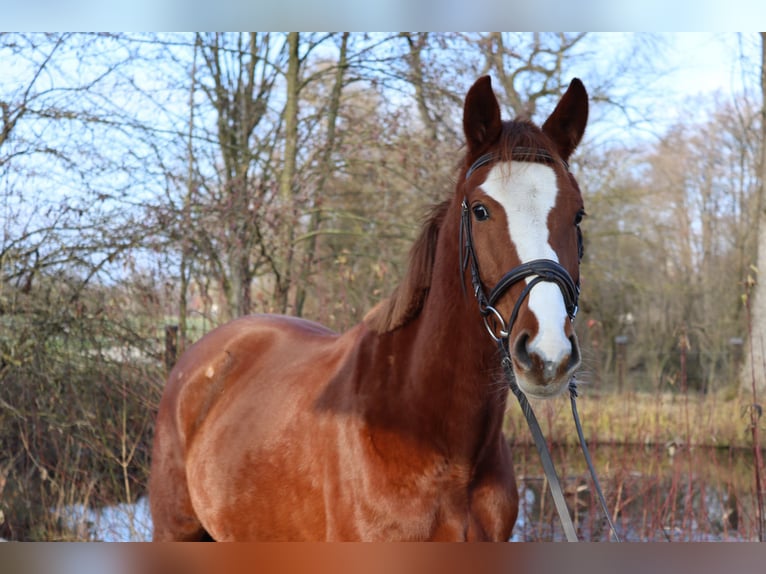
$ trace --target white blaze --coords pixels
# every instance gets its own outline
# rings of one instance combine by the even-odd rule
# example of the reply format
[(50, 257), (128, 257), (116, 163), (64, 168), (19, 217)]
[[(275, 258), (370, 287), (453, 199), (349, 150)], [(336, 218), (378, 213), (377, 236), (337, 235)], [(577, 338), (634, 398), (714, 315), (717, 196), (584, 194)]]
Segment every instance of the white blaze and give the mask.
[[(494, 165), (481, 187), (485, 193), (504, 207), (507, 218), (510, 236), (522, 263), (538, 259), (547, 259), (559, 262), (558, 256), (549, 243), (548, 216), (555, 204), (558, 192), (555, 171), (545, 164), (522, 162), (513, 162)], [(568, 317), (562, 294), (558, 286), (549, 282), (540, 282), (531, 291), (528, 297), (528, 307), (536, 316), (539, 327), (538, 333), (528, 346), (528, 351), (537, 353), (543, 360), (559, 363), (571, 350), (571, 344), (566, 336), (564, 328)], [(532, 280), (533, 276), (526, 279), (527, 283)]]

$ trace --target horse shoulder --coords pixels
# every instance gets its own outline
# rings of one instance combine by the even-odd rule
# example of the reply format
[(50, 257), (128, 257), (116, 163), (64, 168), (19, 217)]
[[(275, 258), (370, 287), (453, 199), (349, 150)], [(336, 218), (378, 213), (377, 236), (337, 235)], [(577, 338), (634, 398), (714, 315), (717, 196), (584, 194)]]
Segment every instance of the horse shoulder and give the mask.
[(326, 348), (337, 339), (337, 334), (322, 325), (307, 320), (275, 315), (252, 315), (233, 320), (209, 332), (187, 350), (169, 375), (163, 400), (160, 410), (162, 415), (163, 407), (174, 415), (174, 422), (184, 444), (188, 444), (210, 413), (225, 397), (229, 401), (235, 396), (255, 394), (268, 391), (264, 386), (277, 384), (274, 378), (258, 377), (257, 373), (283, 367), (298, 357), (307, 357), (315, 347)]

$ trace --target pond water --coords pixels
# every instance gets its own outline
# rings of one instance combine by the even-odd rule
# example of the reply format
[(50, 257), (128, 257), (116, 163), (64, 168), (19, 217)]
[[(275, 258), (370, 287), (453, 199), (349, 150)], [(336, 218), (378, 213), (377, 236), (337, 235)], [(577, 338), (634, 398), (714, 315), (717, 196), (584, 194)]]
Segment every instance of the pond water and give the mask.
[(143, 497), (133, 504), (120, 504), (97, 509), (87, 508), (80, 504), (67, 507), (61, 514), (61, 518), (67, 525), (80, 539), (105, 542), (141, 542), (151, 540), (152, 532), (152, 526), (148, 498)]
[[(591, 454), (609, 507), (621, 537), (628, 541), (750, 541), (758, 539), (753, 458), (751, 451), (702, 448), (686, 449), (682, 444), (664, 447), (620, 446), (591, 446)], [(533, 446), (514, 446), (513, 451), (520, 496), (519, 516), (512, 541), (564, 541), (565, 537), (543, 474), (538, 455)], [(551, 450), (580, 539), (590, 541), (606, 541), (610, 539), (609, 529), (594, 493), (580, 448), (554, 446)], [(96, 511), (77, 506), (69, 508), (66, 519), (86, 539), (105, 541), (150, 541), (152, 528), (146, 497), (134, 504), (109, 507)]]
[[(672, 444), (665, 446), (590, 446), (591, 454), (609, 508), (621, 538), (627, 541), (758, 541), (758, 530), (753, 457), (752, 451), (706, 448), (687, 448), (683, 445)], [(519, 516), (512, 541), (564, 541), (565, 537), (534, 446), (513, 446), (514, 458), (520, 495)], [(610, 539), (609, 528), (592, 487), (592, 482), (579, 447), (553, 447), (551, 451), (580, 540), (605, 541)]]

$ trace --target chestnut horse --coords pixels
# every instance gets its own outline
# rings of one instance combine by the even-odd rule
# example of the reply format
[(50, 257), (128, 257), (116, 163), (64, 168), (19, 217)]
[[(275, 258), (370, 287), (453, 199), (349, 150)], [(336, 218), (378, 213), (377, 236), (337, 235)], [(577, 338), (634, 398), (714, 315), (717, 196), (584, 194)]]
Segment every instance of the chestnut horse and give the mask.
[[(361, 323), (341, 335), (305, 319), (268, 315), (241, 317), (212, 331), (187, 350), (170, 374), (157, 417), (149, 488), (155, 540), (489, 540), (508, 541), (517, 516), (518, 497), (509, 445), (502, 432), (508, 388), (501, 366), (497, 340), (506, 345), (518, 385), (529, 397), (552, 397), (565, 389), (581, 357), (572, 324), (572, 300), (554, 280), (537, 280), (533, 271), (510, 283), (505, 272), (541, 259), (571, 286), (579, 285), (581, 194), (566, 162), (584, 134), (589, 101), (582, 83), (575, 78), (541, 129), (529, 121), (503, 121), (488, 76), (472, 85), (465, 100), (463, 120), (466, 148), (454, 193), (433, 210), (411, 250), (408, 271), (396, 291), (369, 312)], [(506, 285), (489, 306), (479, 295), (499, 282)]]

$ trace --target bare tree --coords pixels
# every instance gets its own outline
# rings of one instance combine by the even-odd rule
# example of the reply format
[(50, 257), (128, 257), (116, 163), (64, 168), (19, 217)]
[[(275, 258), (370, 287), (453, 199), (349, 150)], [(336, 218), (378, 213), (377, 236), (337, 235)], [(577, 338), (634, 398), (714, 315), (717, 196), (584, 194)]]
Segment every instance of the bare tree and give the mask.
[[(152, 181), (142, 161), (157, 149), (160, 131), (140, 124), (132, 105), (152, 106), (150, 100), (132, 89), (130, 78), (137, 58), (125, 37), (84, 34), (1, 34), (0, 57), (16, 62), (0, 90), (3, 128), (0, 146), (0, 200), (3, 209), (0, 260), (0, 450), (8, 456), (3, 458), (0, 533), (7, 538), (32, 539), (72, 536), (55, 514), (69, 504), (85, 500), (100, 504), (118, 500), (134, 501), (142, 487), (154, 384), (160, 373), (153, 361), (155, 327), (123, 313), (132, 306), (157, 315), (161, 312), (155, 298), (137, 283), (116, 288), (125, 265), (130, 266), (153, 230), (140, 209), (127, 209)], [(127, 368), (122, 358), (123, 352), (144, 358)]]
[(766, 281), (764, 277), (766, 270), (766, 209), (764, 209), (766, 192), (766, 33), (760, 34), (762, 52), (761, 71), (760, 76), (762, 100), (761, 113), (760, 162), (759, 173), (760, 185), (757, 204), (759, 216), (757, 222), (758, 237), (757, 242), (757, 256), (756, 273), (751, 274), (750, 280), (753, 284), (752, 292), (748, 296), (747, 304), (750, 308), (750, 332), (747, 352), (742, 377), (744, 388), (749, 389), (753, 384), (760, 395), (766, 392), (766, 331), (764, 327), (766, 323)]
[(326, 139), (320, 161), (318, 178), (312, 198), (311, 217), (308, 228), (305, 235), (306, 245), (299, 278), (297, 282), (294, 308), (296, 316), (302, 316), (308, 290), (308, 282), (313, 268), (318, 246), (318, 239), (322, 222), (322, 209), (323, 199), (326, 192), (326, 185), (331, 176), (334, 167), (332, 158), (337, 146), (337, 123), (342, 93), (346, 80), (349, 63), (348, 58), (348, 46), (350, 34), (346, 32), (341, 35), (338, 60), (326, 113)]
[(746, 356), (743, 378), (745, 391), (753, 402), (749, 405), (750, 419), (750, 428), (753, 439), (753, 448), (755, 459), (755, 487), (757, 502), (758, 533), (761, 541), (766, 540), (766, 516), (764, 510), (764, 501), (765, 483), (763, 459), (760, 437), (762, 410), (760, 403), (766, 390), (766, 339), (763, 326), (766, 322), (766, 283), (763, 279), (763, 274), (766, 269), (766, 213), (764, 209), (766, 194), (766, 32), (761, 32), (760, 36), (761, 44), (761, 66), (760, 83), (762, 100), (761, 105), (761, 114), (760, 163), (759, 167), (760, 185), (757, 204), (758, 208), (757, 270), (759, 275), (751, 292), (745, 294), (748, 309), (749, 351)]
[[(199, 181), (198, 205), (199, 225), (184, 231), (194, 234), (193, 244), (207, 262), (206, 270), (215, 276), (224, 297), (223, 318), (229, 318), (251, 312), (251, 285), (259, 267), (266, 264), (263, 254), (256, 249), (265, 231), (264, 207), (273, 193), (268, 172), (264, 173), (264, 166), (268, 166), (274, 145), (275, 131), (273, 125), (265, 125), (274, 86), (278, 78), (285, 51), (278, 38), (270, 34), (251, 33), (247, 34), (212, 34), (198, 37), (205, 74), (198, 74), (198, 83), (215, 113), (215, 129), (207, 135), (199, 135), (201, 143), (214, 139), (216, 148), (199, 155), (220, 154), (221, 166), (213, 179), (204, 178)], [(198, 131), (206, 134), (206, 127)]]
[(294, 202), (298, 147), (298, 113), (300, 94), (300, 76), (301, 60), (299, 51), (300, 47), (300, 36), (298, 32), (290, 32), (287, 36), (287, 45), (288, 55), (285, 76), (285, 104), (283, 112), (284, 127), (283, 142), (284, 151), (279, 178), (279, 196), (283, 218), (280, 222), (282, 227), (281, 240), (277, 245), (280, 247), (278, 256), (272, 258), (272, 268), (275, 278), (275, 289), (274, 298), (277, 309), (282, 313), (287, 312), (289, 291), (292, 286), (293, 263), (295, 251), (294, 241), (297, 216), (297, 207)]
[(495, 32), (487, 34), (483, 39), (487, 70), (496, 75), (504, 90), (506, 101), (516, 117), (532, 118), (537, 110), (537, 103), (543, 98), (557, 96), (568, 83), (570, 78), (564, 78), (565, 64), (572, 51), (585, 36), (585, 33), (569, 34), (562, 33), (552, 34), (534, 33), (530, 35), (512, 34)]

